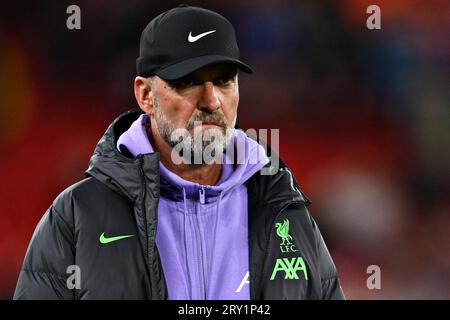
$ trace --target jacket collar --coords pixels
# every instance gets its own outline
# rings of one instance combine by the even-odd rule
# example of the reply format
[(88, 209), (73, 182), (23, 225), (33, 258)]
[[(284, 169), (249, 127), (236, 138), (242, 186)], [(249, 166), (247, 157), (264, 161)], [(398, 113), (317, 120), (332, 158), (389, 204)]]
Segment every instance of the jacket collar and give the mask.
[(120, 134), (127, 130), (130, 126), (143, 112), (139, 109), (133, 109), (117, 117), (110, 125), (103, 136), (99, 141), (90, 160), (88, 169), (85, 171), (85, 175), (94, 177), (115, 191), (125, 196), (134, 202), (141, 198), (142, 184), (142, 179), (140, 170), (140, 166), (142, 166), (145, 177), (152, 185), (159, 185), (159, 153), (148, 154), (137, 157), (128, 157), (117, 150), (116, 144)]

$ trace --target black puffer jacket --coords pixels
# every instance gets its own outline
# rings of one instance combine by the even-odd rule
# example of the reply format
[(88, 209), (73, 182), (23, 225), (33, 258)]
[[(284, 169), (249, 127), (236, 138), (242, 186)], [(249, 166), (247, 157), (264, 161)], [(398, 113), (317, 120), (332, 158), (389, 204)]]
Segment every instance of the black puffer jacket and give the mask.
[[(168, 294), (163, 271), (155, 241), (157, 226), (159, 191), (159, 153), (152, 153), (133, 158), (119, 153), (115, 146), (118, 138), (142, 113), (138, 110), (131, 110), (115, 120), (98, 143), (86, 174), (87, 178), (71, 186), (59, 195), (44, 215), (35, 230), (25, 257), (13, 299), (167, 299)], [(344, 299), (335, 267), (316, 224), (308, 212), (309, 201), (300, 190), (297, 183), (281, 160), (280, 169), (274, 176), (256, 174), (247, 181), (248, 196), (250, 271), (250, 291), (252, 299)], [(99, 237), (105, 229), (114, 234), (131, 234), (137, 236), (106, 246), (99, 245)], [(74, 271), (67, 268), (72, 265), (78, 266), (80, 271), (80, 288), (69, 289), (67, 281)], [(283, 228), (287, 220), (290, 228)]]

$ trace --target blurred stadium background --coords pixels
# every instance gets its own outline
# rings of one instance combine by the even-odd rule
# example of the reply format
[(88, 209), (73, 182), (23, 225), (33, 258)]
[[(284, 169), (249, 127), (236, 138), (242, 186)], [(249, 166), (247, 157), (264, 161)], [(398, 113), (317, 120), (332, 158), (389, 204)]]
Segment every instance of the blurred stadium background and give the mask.
[[(346, 296), (350, 299), (450, 299), (450, 155), (449, 55), (450, 3), (446, 0), (345, 0), (325, 1), (271, 0), (243, 1), (221, 0), (186, 2), (219, 11), (231, 20), (236, 27), (242, 56), (257, 71), (253, 76), (241, 76), (241, 99), (238, 122), (243, 127), (280, 129), (281, 154), (312, 201), (311, 212), (318, 222), (337, 266)], [(11, 299), (27, 246), (37, 222), (56, 196), (66, 187), (82, 178), (95, 145), (112, 119), (124, 111), (136, 106), (132, 89), (140, 32), (152, 17), (180, 3), (175, 1), (105, 1), (53, 1), (10, 1), (1, 5), (0, 16), (0, 177), (0, 299)], [(372, 3), (381, 7), (382, 30), (369, 31), (366, 27), (366, 8)], [(69, 31), (66, 27), (66, 9), (71, 3), (81, 7), (81, 30)], [(373, 263), (381, 268), (381, 290), (368, 290), (366, 268)]]

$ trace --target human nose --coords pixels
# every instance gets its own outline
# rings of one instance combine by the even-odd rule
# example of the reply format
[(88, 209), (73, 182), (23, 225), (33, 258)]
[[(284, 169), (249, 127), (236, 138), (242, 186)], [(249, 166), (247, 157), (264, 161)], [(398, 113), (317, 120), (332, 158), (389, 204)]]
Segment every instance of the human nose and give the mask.
[(201, 98), (199, 102), (199, 109), (203, 110), (207, 109), (211, 112), (213, 112), (219, 109), (221, 105), (221, 102), (218, 95), (217, 89), (211, 81), (206, 81), (202, 86), (202, 93)]

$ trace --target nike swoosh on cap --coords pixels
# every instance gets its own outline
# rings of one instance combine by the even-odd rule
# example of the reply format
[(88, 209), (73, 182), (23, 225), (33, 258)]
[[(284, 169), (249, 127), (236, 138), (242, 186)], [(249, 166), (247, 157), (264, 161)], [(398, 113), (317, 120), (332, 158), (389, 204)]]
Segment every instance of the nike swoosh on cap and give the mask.
[(209, 34), (216, 32), (216, 30), (210, 30), (212, 31), (205, 32), (200, 34), (196, 36), (192, 36), (192, 35), (191, 31), (188, 36), (188, 41), (191, 43), (195, 42), (201, 38)]

